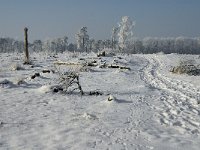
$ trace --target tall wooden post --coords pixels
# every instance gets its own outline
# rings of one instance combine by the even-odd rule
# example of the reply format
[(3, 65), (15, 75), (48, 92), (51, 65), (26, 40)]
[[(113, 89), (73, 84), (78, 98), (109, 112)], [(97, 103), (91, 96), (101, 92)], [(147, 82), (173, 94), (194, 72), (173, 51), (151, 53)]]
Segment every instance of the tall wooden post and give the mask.
[(25, 39), (24, 44), (24, 48), (25, 56), (25, 60), (24, 64), (29, 64), (30, 62), (29, 63), (29, 58), (28, 45), (28, 29), (26, 26), (24, 29), (24, 39), (25, 37), (24, 41)]

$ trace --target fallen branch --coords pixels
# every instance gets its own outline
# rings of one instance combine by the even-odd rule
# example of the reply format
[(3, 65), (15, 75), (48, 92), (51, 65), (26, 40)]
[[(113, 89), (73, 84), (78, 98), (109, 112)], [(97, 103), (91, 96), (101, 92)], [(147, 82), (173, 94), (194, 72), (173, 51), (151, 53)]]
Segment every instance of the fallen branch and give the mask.
[(125, 66), (113, 65), (112, 64), (107, 67), (109, 68), (116, 68), (123, 69), (132, 70), (130, 68)]
[(72, 63), (59, 61), (55, 61), (57, 62), (52, 63), (56, 65), (61, 65), (74, 66), (83, 66), (83, 64), (79, 63)]

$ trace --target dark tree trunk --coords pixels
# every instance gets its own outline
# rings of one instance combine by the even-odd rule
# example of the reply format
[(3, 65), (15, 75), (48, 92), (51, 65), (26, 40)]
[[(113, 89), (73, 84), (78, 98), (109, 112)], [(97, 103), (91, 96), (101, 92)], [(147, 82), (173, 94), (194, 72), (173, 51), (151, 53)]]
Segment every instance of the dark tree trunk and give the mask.
[(25, 56), (25, 60), (24, 64), (29, 64), (30, 62), (29, 63), (29, 58), (28, 45), (28, 28), (25, 27), (24, 30), (24, 39), (25, 37), (24, 41), (25, 39), (24, 44), (24, 48)]

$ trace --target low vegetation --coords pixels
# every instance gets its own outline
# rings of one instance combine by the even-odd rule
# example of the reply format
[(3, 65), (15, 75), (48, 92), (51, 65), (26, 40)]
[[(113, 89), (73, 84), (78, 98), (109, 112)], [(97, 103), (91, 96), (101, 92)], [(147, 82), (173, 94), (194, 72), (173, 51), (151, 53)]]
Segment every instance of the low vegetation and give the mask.
[(193, 75), (195, 76), (200, 75), (200, 70), (199, 65), (195, 65), (195, 62), (192, 60), (189, 60), (185, 61), (180, 61), (179, 65), (174, 67), (171, 68), (173, 69), (169, 70), (173, 73), (180, 74), (184, 74)]

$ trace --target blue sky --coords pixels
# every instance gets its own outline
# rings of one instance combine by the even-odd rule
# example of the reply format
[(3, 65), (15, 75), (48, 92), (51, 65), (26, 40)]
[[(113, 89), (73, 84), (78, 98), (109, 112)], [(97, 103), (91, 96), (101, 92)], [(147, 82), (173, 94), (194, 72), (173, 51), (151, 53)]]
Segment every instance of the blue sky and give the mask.
[(108, 39), (111, 35), (111, 30), (113, 26), (117, 26), (117, 24), (120, 20), (122, 16), (131, 16), (129, 17), (137, 23), (133, 31), (134, 35), (141, 38), (146, 37), (173, 37), (182, 36), (195, 37), (200, 36), (200, 0), (0, 0), (0, 37), (12, 37), (14, 38), (23, 39), (23, 29), (26, 25), (29, 29), (29, 38), (30, 40), (50, 38), (68, 36), (70, 41), (74, 41), (74, 34), (83, 26), (87, 26), (90, 37), (97, 39)]

